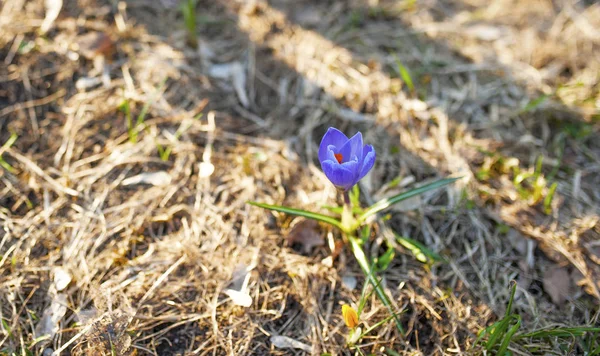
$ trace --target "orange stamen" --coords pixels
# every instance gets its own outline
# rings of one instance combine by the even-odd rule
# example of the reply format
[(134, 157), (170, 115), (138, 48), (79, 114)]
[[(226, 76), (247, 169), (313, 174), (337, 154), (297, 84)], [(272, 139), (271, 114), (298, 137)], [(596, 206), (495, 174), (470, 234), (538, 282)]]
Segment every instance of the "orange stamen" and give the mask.
[(341, 164), (343, 159), (343, 155), (340, 153), (336, 153), (338, 154), (334, 154), (334, 155), (338, 162), (339, 163)]

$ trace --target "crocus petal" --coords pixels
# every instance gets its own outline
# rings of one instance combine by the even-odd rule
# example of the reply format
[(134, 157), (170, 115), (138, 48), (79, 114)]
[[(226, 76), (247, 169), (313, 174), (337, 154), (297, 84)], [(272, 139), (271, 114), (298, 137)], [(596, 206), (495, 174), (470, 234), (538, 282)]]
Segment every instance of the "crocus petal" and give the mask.
[(336, 186), (345, 190), (347, 190), (353, 186), (356, 182), (356, 170), (359, 162), (354, 161), (345, 163), (344, 165), (340, 165), (337, 161), (326, 160), (321, 163), (323, 171), (329, 180)]
[(366, 145), (363, 149), (363, 157), (362, 166), (357, 181), (363, 178), (373, 167), (375, 162), (376, 156), (376, 155), (375, 151), (372, 145)]
[(322, 161), (330, 160), (334, 162), (337, 162), (337, 158), (336, 158), (335, 154), (339, 149), (337, 148), (333, 145), (329, 145), (327, 148), (326, 154), (326, 158)]
[(343, 160), (344, 162), (352, 159), (357, 156), (358, 161), (362, 161), (363, 144), (362, 135), (359, 131), (358, 133), (348, 140), (344, 145), (339, 148), (339, 153), (342, 154)]
[(320, 163), (328, 159), (327, 156), (328, 147), (332, 145), (336, 147), (339, 150), (348, 140), (347, 136), (340, 131), (332, 127), (330, 127), (323, 137), (319, 149), (318, 155)]

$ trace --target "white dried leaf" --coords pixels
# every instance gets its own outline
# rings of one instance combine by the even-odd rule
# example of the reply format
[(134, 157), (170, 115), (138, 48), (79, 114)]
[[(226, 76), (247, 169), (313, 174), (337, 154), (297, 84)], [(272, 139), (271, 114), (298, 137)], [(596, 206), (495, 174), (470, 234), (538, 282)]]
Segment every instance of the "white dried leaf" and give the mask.
[(103, 81), (99, 78), (95, 77), (83, 77), (79, 79), (78, 79), (75, 84), (76, 88), (81, 91), (92, 88), (101, 84), (102, 82)]
[(571, 276), (565, 268), (558, 268), (550, 268), (545, 271), (542, 280), (544, 289), (551, 299), (554, 304), (559, 305), (565, 302), (570, 295), (571, 283)]
[(415, 99), (407, 99), (407, 100), (403, 102), (403, 109), (411, 111), (421, 112), (425, 111), (429, 108), (428, 107), (427, 103), (421, 100)]
[(255, 265), (248, 266), (243, 263), (238, 264), (233, 272), (232, 277), (231, 284), (230, 288), (236, 290), (242, 291), (246, 290), (249, 282), (250, 276), (250, 270), (254, 269)]
[(206, 178), (210, 176), (211, 176), (215, 169), (214, 165), (209, 162), (201, 162), (199, 165), (199, 176), (202, 178)]
[(227, 289), (223, 291), (226, 294), (231, 298), (232, 302), (236, 305), (244, 307), (249, 307), (251, 306), (253, 301), (251, 296), (246, 292), (239, 291), (231, 289)]
[(98, 311), (94, 308), (93, 308), (81, 310), (80, 311), (76, 313), (77, 320), (81, 323), (84, 324), (88, 324), (92, 322), (98, 315)]
[(311, 346), (286, 336), (275, 335), (270, 338), (272, 345), (278, 348), (287, 348), (300, 349), (307, 352), (312, 352)]
[(355, 289), (357, 286), (357, 278), (351, 275), (345, 275), (343, 276), (342, 277), (342, 285), (346, 288), (351, 291)]
[(49, 335), (52, 337), (59, 331), (59, 323), (66, 313), (67, 309), (67, 299), (66, 295), (61, 293), (55, 296), (52, 301), (49, 307), (45, 309), (42, 317), (39, 323), (36, 328), (36, 333), (38, 336)]
[(60, 292), (61, 291), (65, 289), (71, 281), (72, 277), (65, 269), (61, 267), (58, 267), (54, 269), (54, 283), (56, 290)]
[(241, 63), (237, 62), (233, 62), (231, 63), (214, 65), (210, 68), (209, 73), (210, 76), (216, 78), (230, 80), (239, 99), (241, 103), (245, 108), (249, 107), (249, 100), (245, 91), (246, 81), (246, 73)]
[(324, 239), (319, 229), (318, 224), (316, 221), (308, 219), (303, 219), (296, 223), (288, 234), (287, 239), (288, 245), (301, 244), (302, 252), (307, 254), (311, 252), (313, 248), (324, 245), (325, 243)]
[(123, 180), (121, 185), (126, 186), (140, 184), (148, 184), (156, 186), (165, 186), (171, 184), (171, 176), (167, 172), (163, 171), (153, 172), (143, 173)]
[(45, 17), (40, 28), (41, 33), (44, 34), (49, 31), (60, 12), (62, 8), (63, 4), (63, 0), (46, 0), (45, 3), (46, 12), (45, 13)]
[(507, 33), (506, 29), (494, 26), (488, 25), (478, 24), (469, 27), (466, 32), (470, 36), (479, 39), (483, 41), (493, 41), (497, 40), (503, 36), (505, 36)]
[(320, 262), (324, 265), (328, 267), (332, 267), (333, 265), (333, 257), (331, 256), (329, 256), (325, 258)]

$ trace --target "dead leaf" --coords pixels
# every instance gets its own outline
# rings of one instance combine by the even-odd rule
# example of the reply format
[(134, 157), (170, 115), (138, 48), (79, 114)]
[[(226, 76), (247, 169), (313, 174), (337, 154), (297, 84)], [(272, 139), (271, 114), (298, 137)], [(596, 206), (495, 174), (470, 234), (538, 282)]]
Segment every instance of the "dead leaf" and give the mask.
[(156, 186), (165, 186), (171, 184), (171, 177), (168, 172), (162, 171), (157, 172), (153, 172), (143, 173), (123, 180), (121, 184), (124, 186), (142, 184), (148, 184)]
[(546, 270), (543, 275), (543, 287), (546, 292), (550, 297), (553, 303), (557, 305), (560, 305), (565, 302), (570, 294), (571, 282), (570, 276), (568, 272), (565, 268), (555, 267)]
[(223, 292), (231, 298), (232, 302), (236, 305), (244, 307), (249, 307), (251, 306), (253, 301), (251, 296), (249, 295), (247, 291), (240, 291), (231, 289), (227, 289), (223, 291)]
[(307, 254), (311, 252), (314, 247), (321, 246), (325, 244), (324, 238), (318, 229), (318, 224), (315, 220), (304, 219), (303, 220), (294, 225), (287, 237), (287, 242), (289, 246), (296, 244), (300, 244), (302, 247), (302, 252)]
[(347, 289), (350, 291), (353, 291), (357, 286), (357, 278), (352, 275), (347, 274), (342, 276), (342, 285)]
[(67, 299), (66, 295), (61, 293), (62, 294), (55, 295), (49, 307), (44, 310), (43, 315), (41, 319), (36, 327), (36, 332), (37, 336), (48, 335), (52, 338), (59, 330), (59, 321), (63, 318), (67, 311)]
[(209, 71), (209, 75), (212, 77), (222, 79), (226, 79), (230, 80), (239, 99), (241, 103), (245, 108), (249, 107), (249, 100), (245, 90), (246, 82), (246, 73), (241, 63), (237, 62), (230, 63), (222, 64), (217, 64), (212, 66)]
[(103, 56), (107, 58), (111, 57), (115, 50), (115, 44), (108, 35), (102, 32), (90, 32), (86, 34), (79, 37), (77, 41), (77, 44), (79, 48), (79, 52), (85, 57), (89, 59), (93, 59), (99, 56)]
[(208, 162), (201, 162), (199, 165), (199, 175), (201, 178), (205, 178), (210, 177), (213, 173), (215, 169), (214, 165), (212, 163)]
[(68, 271), (61, 267), (58, 267), (54, 269), (54, 283), (56, 290), (60, 292), (61, 291), (65, 289), (71, 281), (72, 280), (72, 276), (70, 275)]
[(273, 345), (278, 348), (289, 348), (300, 349), (310, 353), (312, 350), (311, 346), (296, 340), (289, 337), (283, 336), (275, 335), (271, 336), (270, 340)]
[(45, 17), (40, 28), (41, 34), (44, 34), (48, 32), (54, 23), (60, 12), (62, 8), (63, 4), (63, 0), (46, 0), (45, 3), (46, 12), (45, 13)]

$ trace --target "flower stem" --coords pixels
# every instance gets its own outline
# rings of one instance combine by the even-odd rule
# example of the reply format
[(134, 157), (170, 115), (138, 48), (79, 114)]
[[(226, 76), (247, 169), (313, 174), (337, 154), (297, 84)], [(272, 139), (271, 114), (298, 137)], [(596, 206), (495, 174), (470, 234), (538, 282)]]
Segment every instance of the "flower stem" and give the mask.
[(403, 328), (399, 319), (393, 309), (393, 306), (388, 296), (379, 282), (374, 276), (374, 272), (368, 261), (366, 256), (361, 246), (359, 239), (352, 235), (346, 234), (350, 243), (351, 249), (364, 274), (367, 278), (368, 282), (371, 283), (377, 295), (383, 304), (385, 305), (392, 316), (400, 333), (404, 334)]
[(355, 222), (355, 219), (353, 214), (351, 201), (348, 191), (343, 191), (343, 197), (344, 201), (342, 214), (341, 221), (342, 226), (345, 234), (350, 235), (352, 234), (352, 228)]
[(344, 202), (341, 220), (342, 229), (348, 240), (352, 251), (355, 257), (368, 281), (373, 287), (377, 295), (383, 304), (385, 305), (392, 316), (400, 333), (404, 333), (401, 323), (394, 310), (392, 303), (377, 279), (374, 276), (374, 272), (372, 268), (369, 264), (368, 260), (363, 250), (359, 239), (354, 234), (357, 226), (355, 217), (353, 213), (352, 205), (348, 191), (344, 191), (343, 196)]

